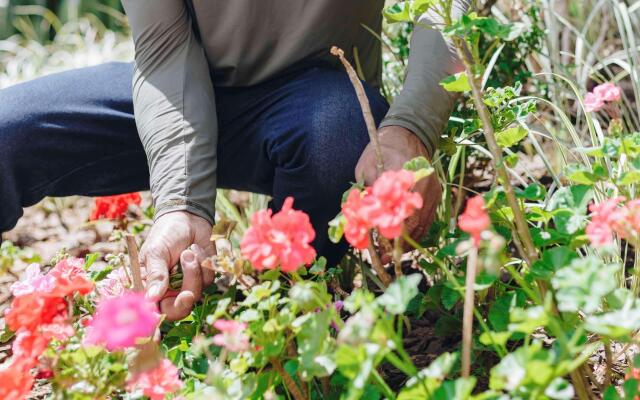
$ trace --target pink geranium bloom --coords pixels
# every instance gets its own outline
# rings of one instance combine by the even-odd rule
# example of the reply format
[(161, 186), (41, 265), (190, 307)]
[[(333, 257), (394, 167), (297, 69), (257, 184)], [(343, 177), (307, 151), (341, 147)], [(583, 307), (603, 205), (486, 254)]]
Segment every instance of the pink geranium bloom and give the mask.
[(96, 285), (96, 290), (101, 298), (110, 298), (122, 296), (129, 287), (129, 279), (124, 269), (125, 268), (117, 268), (109, 273), (106, 278), (100, 281)]
[(589, 208), (591, 212), (591, 219), (586, 228), (586, 233), (591, 243), (595, 246), (605, 246), (613, 243), (613, 236), (614, 232), (619, 232), (624, 233), (623, 222), (626, 209), (619, 207), (619, 203), (625, 199), (622, 197), (616, 197), (605, 201), (599, 204), (591, 204)]
[(371, 221), (367, 217), (362, 203), (363, 195), (359, 190), (355, 189), (349, 192), (346, 202), (342, 206), (342, 212), (346, 222), (344, 229), (344, 234), (347, 241), (356, 249), (366, 249), (369, 245), (369, 231), (372, 227)]
[(246, 324), (231, 320), (224, 320), (220, 319), (213, 322), (213, 327), (221, 332), (213, 337), (213, 343), (218, 346), (224, 347), (231, 352), (242, 352), (249, 349), (249, 337), (245, 334)]
[(293, 198), (288, 197), (285, 201), (281, 211), (273, 215), (271, 210), (260, 210), (252, 215), (252, 225), (246, 232), (241, 243), (242, 255), (248, 259), (256, 270), (272, 269), (280, 265), (283, 272), (294, 272), (301, 266), (311, 263), (317, 254), (311, 245), (315, 237), (315, 232), (306, 213), (293, 209)]
[(127, 382), (127, 390), (131, 392), (141, 389), (143, 394), (153, 400), (164, 400), (166, 395), (175, 393), (183, 387), (183, 383), (179, 377), (179, 371), (171, 361), (167, 359), (163, 359), (156, 367), (151, 370), (142, 372), (135, 375)]
[(593, 90), (593, 93), (604, 101), (609, 102), (613, 102), (621, 100), (621, 89), (617, 86), (611, 83), (605, 83), (595, 87)]
[(152, 336), (160, 319), (156, 305), (145, 298), (144, 294), (131, 292), (125, 294), (121, 297), (102, 299), (98, 304), (95, 314), (88, 327), (85, 344), (105, 345), (108, 350), (117, 350), (135, 346), (138, 340)]
[(364, 215), (368, 218), (371, 224), (378, 228), (380, 234), (389, 239), (395, 239), (401, 235), (403, 222), (417, 210), (421, 208), (423, 204), (423, 200), (420, 194), (411, 191), (414, 185), (415, 179), (413, 172), (405, 170), (384, 172), (374, 183), (371, 189), (370, 195), (365, 196), (362, 202), (363, 211)]
[(79, 258), (68, 258), (58, 262), (54, 268), (49, 273), (55, 280), (55, 286), (52, 292), (53, 295), (63, 297), (76, 292), (82, 295), (87, 294), (93, 290), (94, 284), (88, 277), (84, 269), (84, 260)]
[(484, 199), (480, 196), (476, 196), (468, 200), (465, 210), (458, 218), (458, 225), (462, 231), (469, 233), (475, 246), (479, 245), (481, 238), (481, 233), (490, 227), (490, 219), (485, 209)]
[(25, 271), (23, 279), (14, 283), (9, 287), (13, 297), (25, 295), (35, 292), (50, 292), (55, 285), (55, 279), (53, 276), (42, 274), (41, 270), (39, 265), (34, 263), (29, 265)]
[(584, 108), (586, 112), (596, 112), (600, 110), (604, 107), (605, 103), (603, 98), (595, 93), (587, 93), (584, 99)]

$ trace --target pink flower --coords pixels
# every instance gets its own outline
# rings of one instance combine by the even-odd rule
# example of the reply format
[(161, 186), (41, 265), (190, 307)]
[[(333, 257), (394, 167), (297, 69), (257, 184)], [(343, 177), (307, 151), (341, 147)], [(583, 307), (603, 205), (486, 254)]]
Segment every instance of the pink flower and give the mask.
[(12, 284), (10, 290), (14, 297), (25, 295), (35, 292), (50, 292), (53, 288), (55, 284), (55, 278), (49, 275), (42, 274), (39, 265), (34, 263), (29, 265), (26, 270), (23, 279)]
[(474, 246), (478, 246), (481, 239), (481, 233), (490, 227), (490, 219), (484, 207), (485, 207), (484, 199), (480, 196), (476, 196), (468, 200), (465, 210), (458, 218), (458, 225), (462, 231), (469, 233), (472, 238)]
[(355, 249), (366, 249), (369, 245), (369, 231), (372, 227), (371, 221), (367, 217), (362, 204), (363, 194), (358, 190), (354, 189), (349, 192), (346, 202), (342, 206), (342, 212), (346, 220), (344, 231), (345, 238)]
[(64, 297), (75, 292), (77, 292), (82, 295), (87, 294), (93, 290), (94, 284), (88, 277), (84, 269), (84, 260), (79, 258), (67, 258), (57, 263), (55, 267), (47, 274), (51, 276), (55, 279), (55, 286), (52, 291), (52, 295), (57, 296)]
[(131, 292), (125, 294), (121, 297), (103, 299), (99, 302), (93, 320), (89, 323), (85, 344), (105, 345), (108, 350), (116, 350), (134, 346), (138, 340), (152, 336), (160, 319), (156, 305), (145, 298), (144, 294)]
[(249, 337), (243, 332), (246, 328), (246, 324), (231, 320), (224, 320), (220, 319), (213, 322), (213, 327), (219, 330), (221, 332), (213, 337), (213, 343), (218, 346), (221, 346), (232, 352), (242, 352), (249, 349)]
[(413, 187), (415, 180), (413, 172), (405, 170), (384, 172), (374, 183), (371, 189), (371, 194), (363, 199), (363, 204), (364, 212), (372, 224), (377, 227), (381, 235), (389, 239), (395, 239), (401, 235), (403, 222), (417, 210), (421, 208), (423, 204), (423, 200), (420, 194), (410, 191)]
[(163, 359), (154, 369), (136, 374), (127, 382), (127, 391), (132, 392), (136, 390), (142, 390), (143, 394), (153, 400), (163, 400), (167, 394), (172, 394), (181, 389), (183, 384), (179, 377), (179, 372), (172, 362), (167, 359)]
[(615, 231), (622, 231), (622, 223), (624, 219), (625, 209), (618, 206), (620, 202), (625, 199), (622, 197), (616, 197), (605, 201), (599, 204), (592, 204), (588, 207), (591, 212), (591, 219), (586, 228), (586, 234), (592, 244), (599, 247), (608, 245), (613, 242), (613, 236)]
[(283, 272), (294, 272), (301, 266), (311, 263), (316, 256), (316, 252), (310, 244), (315, 237), (315, 232), (306, 213), (293, 209), (293, 198), (288, 197), (285, 201), (281, 211), (273, 215), (271, 210), (261, 210), (255, 213), (252, 218), (252, 225), (246, 232), (241, 243), (242, 255), (248, 259), (256, 270), (272, 269), (280, 265)]
[(96, 285), (96, 289), (101, 298), (106, 298), (121, 297), (129, 287), (129, 280), (124, 268), (117, 268), (109, 273), (106, 278), (100, 281)]
[(613, 102), (621, 100), (621, 89), (617, 86), (611, 83), (605, 83), (595, 87), (593, 90), (593, 93), (604, 101), (609, 102)]
[(604, 107), (605, 103), (603, 98), (596, 94), (591, 92), (586, 94), (584, 98), (584, 108), (586, 112), (596, 112), (600, 110)]

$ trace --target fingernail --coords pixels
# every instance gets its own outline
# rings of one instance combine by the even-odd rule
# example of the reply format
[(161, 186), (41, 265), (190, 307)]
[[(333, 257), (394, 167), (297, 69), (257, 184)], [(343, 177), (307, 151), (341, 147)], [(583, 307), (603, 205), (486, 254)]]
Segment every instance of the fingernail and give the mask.
[(154, 300), (157, 300), (160, 296), (160, 285), (156, 284), (151, 284), (147, 289), (147, 298)]
[(184, 252), (182, 257), (185, 262), (191, 262), (195, 260), (195, 254), (191, 251), (190, 250)]
[(189, 248), (191, 251), (196, 252), (198, 251), (199, 247), (197, 244), (192, 244)]

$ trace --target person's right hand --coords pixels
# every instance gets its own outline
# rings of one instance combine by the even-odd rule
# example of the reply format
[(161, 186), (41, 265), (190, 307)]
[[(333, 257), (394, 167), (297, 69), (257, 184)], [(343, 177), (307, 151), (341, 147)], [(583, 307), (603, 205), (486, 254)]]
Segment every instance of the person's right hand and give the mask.
[[(148, 298), (153, 301), (160, 302), (160, 311), (166, 315), (168, 320), (178, 320), (188, 316), (195, 302), (200, 298), (203, 286), (207, 286), (214, 281), (214, 272), (210, 270), (201, 268), (201, 264), (207, 256), (213, 256), (215, 249), (210, 240), (212, 230), (212, 226), (207, 220), (185, 211), (175, 211), (163, 215), (155, 221), (147, 238), (140, 251), (140, 264), (146, 268), (146, 293)], [(169, 279), (170, 271), (178, 262), (182, 263), (183, 281), (181, 290), (176, 297), (164, 297), (169, 287)]]

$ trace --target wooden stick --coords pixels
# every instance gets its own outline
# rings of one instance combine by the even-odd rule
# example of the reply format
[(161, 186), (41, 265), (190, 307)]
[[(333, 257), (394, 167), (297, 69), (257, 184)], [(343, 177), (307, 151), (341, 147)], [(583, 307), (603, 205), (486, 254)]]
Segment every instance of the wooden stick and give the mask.
[(392, 281), (392, 277), (388, 274), (383, 266), (376, 249), (373, 240), (373, 234), (369, 231), (369, 244), (368, 249), (371, 260), (373, 268), (384, 286), (388, 287)]
[(344, 51), (334, 45), (331, 49), (331, 54), (339, 58), (345, 68), (357, 95), (365, 121), (370, 140), (373, 145), (375, 150), (377, 171), (380, 176), (384, 170), (384, 161), (378, 137), (377, 128), (371, 110), (370, 104), (362, 83), (353, 67), (344, 56)]
[(298, 386), (289, 374), (283, 367), (279, 360), (275, 357), (270, 359), (270, 361), (276, 371), (277, 371), (286, 387), (289, 391), (295, 400), (306, 400), (303, 394)]
[(463, 314), (462, 351), (462, 377), (467, 379), (470, 375), (471, 363), (472, 334), (473, 322), (474, 296), (474, 289), (477, 266), (478, 248), (474, 245), (471, 249), (467, 259), (467, 266), (465, 286), (465, 294)]
[(133, 286), (135, 292), (140, 292), (144, 290), (142, 279), (141, 268), (139, 260), (139, 256), (137, 244), (135, 238), (132, 234), (127, 233), (125, 236), (128, 251), (130, 262), (130, 267), (133, 280)]

